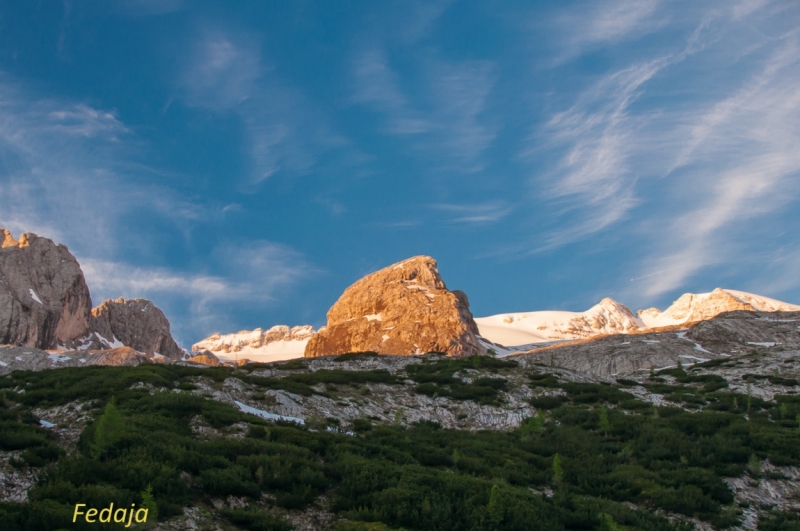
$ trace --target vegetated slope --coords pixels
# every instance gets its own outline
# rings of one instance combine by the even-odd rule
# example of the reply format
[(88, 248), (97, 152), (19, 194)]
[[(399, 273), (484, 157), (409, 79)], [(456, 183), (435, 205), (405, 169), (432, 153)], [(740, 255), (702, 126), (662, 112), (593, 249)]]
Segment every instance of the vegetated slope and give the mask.
[[(94, 367), (11, 373), (0, 378), (0, 443), (4, 474), (49, 470), (23, 503), (0, 503), (0, 517), (9, 530), (71, 528), (72, 503), (89, 498), (96, 506), (141, 504), (143, 491), (151, 484), (160, 519), (175, 529), (220, 525), (249, 529), (379, 529), (460, 530), (529, 529), (533, 521), (541, 529), (688, 529), (691, 523), (705, 522), (719, 528), (745, 524), (765, 530), (792, 530), (798, 523), (800, 472), (800, 366), (793, 333), (778, 323), (800, 326), (799, 314), (783, 314), (778, 321), (743, 311), (695, 326), (686, 336), (704, 346), (733, 337), (743, 349), (702, 363), (683, 362), (661, 370), (645, 368), (618, 379), (559, 367), (529, 355), (503, 360), (482, 356), (451, 358), (443, 356), (401, 357), (360, 354), (230, 368), (202, 369), (178, 365), (141, 365), (137, 367)], [(63, 442), (62, 430), (74, 430), (83, 421), (80, 439), (71, 445)], [(38, 418), (55, 425), (50, 428), (36, 426)], [(81, 422), (69, 408), (89, 415)], [(294, 417), (304, 424), (279, 420)]]

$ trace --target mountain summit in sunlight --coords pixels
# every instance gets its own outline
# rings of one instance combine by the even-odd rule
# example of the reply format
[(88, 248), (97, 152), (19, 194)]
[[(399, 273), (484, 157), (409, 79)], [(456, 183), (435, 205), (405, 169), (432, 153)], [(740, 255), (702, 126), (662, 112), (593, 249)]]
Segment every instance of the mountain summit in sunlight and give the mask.
[(555, 311), (537, 311), (521, 313), (505, 313), (476, 319), (482, 338), (506, 346), (543, 343), (553, 341), (582, 339), (599, 335), (625, 333), (643, 328), (645, 324), (632, 313), (628, 307), (610, 298), (604, 298), (598, 304), (583, 312)]
[(736, 310), (770, 312), (781, 311), (800, 311), (800, 306), (780, 301), (767, 297), (741, 291), (717, 288), (711, 292), (698, 294), (685, 293), (663, 312), (655, 308), (639, 311), (638, 315), (645, 325), (650, 328), (668, 326), (701, 321), (710, 319), (722, 313)]
[(740, 291), (718, 288), (711, 292), (698, 294), (685, 293), (663, 312), (655, 308), (639, 310), (635, 316), (628, 307), (610, 298), (605, 298), (596, 305), (584, 312), (550, 311), (499, 314), (475, 319), (482, 337), (494, 343), (508, 347), (591, 338), (596, 336), (634, 332), (698, 322), (711, 319), (722, 313), (740, 310), (753, 312), (800, 311), (800, 306), (776, 300), (768, 297)]

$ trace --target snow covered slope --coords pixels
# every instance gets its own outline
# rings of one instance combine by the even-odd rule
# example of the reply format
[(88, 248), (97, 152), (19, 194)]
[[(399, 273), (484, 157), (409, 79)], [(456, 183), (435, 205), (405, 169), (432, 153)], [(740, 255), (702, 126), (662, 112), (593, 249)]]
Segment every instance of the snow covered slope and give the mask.
[(625, 333), (643, 328), (645, 324), (625, 306), (609, 298), (605, 298), (596, 305), (584, 312), (552, 311), (541, 311), (522, 313), (509, 313), (474, 319), (482, 337), (496, 343), (507, 346), (547, 343), (559, 340), (570, 340), (581, 339), (603, 334)]
[(515, 352), (526, 347), (539, 347), (552, 342), (581, 339), (607, 334), (626, 333), (711, 319), (723, 312), (740, 310), (768, 312), (779, 311), (800, 311), (800, 306), (787, 303), (763, 296), (735, 290), (717, 288), (713, 292), (697, 294), (685, 293), (663, 312), (655, 308), (638, 311), (638, 318), (625, 306), (609, 298), (605, 298), (598, 304), (584, 312), (546, 311), (502, 314), (475, 319), (482, 337), (489, 341), (512, 349), (500, 349), (487, 345), (502, 355)]
[(312, 326), (297, 326), (290, 328), (284, 325), (278, 325), (264, 331), (260, 328), (250, 331), (243, 331), (224, 335), (216, 333), (192, 346), (192, 351), (198, 353), (206, 350), (210, 351), (222, 360), (231, 361), (246, 359), (256, 362), (266, 362), (279, 361), (303, 357), (306, 345), (316, 333)]
[(647, 327), (660, 327), (710, 319), (721, 313), (738, 310), (771, 312), (776, 311), (800, 311), (800, 306), (787, 303), (770, 298), (750, 293), (734, 290), (718, 288), (709, 293), (694, 294), (688, 293), (683, 295), (662, 313), (656, 308), (645, 309), (638, 312), (640, 318)]

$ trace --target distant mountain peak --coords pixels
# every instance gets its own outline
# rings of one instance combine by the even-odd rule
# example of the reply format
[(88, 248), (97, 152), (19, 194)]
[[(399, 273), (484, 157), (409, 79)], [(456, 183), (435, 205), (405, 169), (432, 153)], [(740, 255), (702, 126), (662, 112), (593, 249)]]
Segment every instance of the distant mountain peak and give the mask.
[(317, 333), (312, 326), (306, 325), (290, 327), (285, 325), (277, 325), (265, 330), (258, 328), (250, 331), (244, 330), (235, 333), (225, 334), (215, 333), (192, 346), (192, 351), (198, 353), (209, 351), (221, 360), (228, 361), (240, 360), (245, 358), (255, 362), (270, 362), (302, 357), (307, 343)]
[(720, 288), (716, 288), (712, 292), (699, 294), (687, 293), (680, 296), (672, 305), (662, 312), (655, 308), (638, 311), (639, 318), (650, 328), (669, 326), (711, 319), (721, 313), (740, 310), (745, 311), (800, 311), (800, 306), (787, 303), (763, 296), (741, 291)]

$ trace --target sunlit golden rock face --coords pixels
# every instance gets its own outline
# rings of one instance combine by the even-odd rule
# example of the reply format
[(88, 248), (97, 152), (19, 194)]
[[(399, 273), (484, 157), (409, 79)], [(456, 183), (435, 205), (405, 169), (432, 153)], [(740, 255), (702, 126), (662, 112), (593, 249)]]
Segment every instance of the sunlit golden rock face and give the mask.
[(371, 351), (383, 354), (410, 355), (432, 352), (444, 352), (452, 356), (485, 354), (485, 349), (477, 339), (478, 330), (470, 311), (466, 294), (459, 291), (449, 291), (439, 274), (436, 261), (428, 256), (417, 256), (389, 266), (363, 278), (348, 288), (328, 312), (328, 325), (318, 331), (305, 348), (305, 357), (313, 357), (345, 353)]

